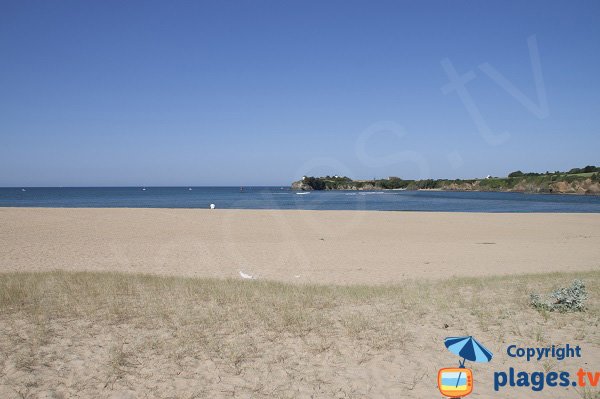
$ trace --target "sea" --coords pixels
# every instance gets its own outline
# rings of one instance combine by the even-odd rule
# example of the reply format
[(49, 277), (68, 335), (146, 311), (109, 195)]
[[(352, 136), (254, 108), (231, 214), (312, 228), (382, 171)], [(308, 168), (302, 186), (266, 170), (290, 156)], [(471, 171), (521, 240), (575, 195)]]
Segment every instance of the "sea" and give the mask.
[(301, 192), (293, 191), (288, 187), (187, 187), (34, 187), (0, 188), (0, 207), (25, 207), (104, 208), (122, 207), (133, 208), (183, 208), (202, 209), (214, 204), (217, 209), (278, 209), (399, 211), (528, 213), (539, 212), (568, 213), (600, 213), (600, 196), (582, 195), (535, 194), (492, 192), (407, 191), (323, 191)]

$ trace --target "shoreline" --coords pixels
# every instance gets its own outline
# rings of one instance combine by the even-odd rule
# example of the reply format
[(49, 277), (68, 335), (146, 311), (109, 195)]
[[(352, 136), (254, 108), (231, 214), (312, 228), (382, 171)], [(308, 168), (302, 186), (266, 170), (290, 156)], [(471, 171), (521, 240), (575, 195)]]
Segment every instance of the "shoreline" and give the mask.
[[(253, 208), (217, 208), (211, 211), (217, 212), (222, 211), (241, 211), (264, 212), (331, 212), (335, 213), (348, 212), (388, 213), (418, 214), (416, 213), (431, 214), (447, 214), (488, 215), (502, 215), (523, 214), (546, 215), (600, 215), (600, 213), (592, 211), (588, 212), (574, 212), (568, 211), (554, 212), (532, 211), (491, 211), (487, 212), (477, 211), (449, 211), (398, 209), (398, 210), (373, 209), (276, 209)], [(0, 210), (7, 209), (26, 209), (49, 210), (74, 209), (85, 210), (154, 210), (175, 211), (179, 210), (196, 211), (212, 210), (204, 207), (200, 208), (186, 207), (175, 207), (171, 208), (167, 207), (45, 207), (25, 206), (23, 207), (0, 207)]]
[(372, 188), (366, 189), (335, 189), (313, 190), (292, 189), (289, 191), (296, 192), (319, 192), (342, 191), (356, 192), (359, 191), (371, 192), (388, 191), (417, 192), (421, 191), (426, 192), (446, 192), (469, 193), (508, 193), (532, 195), (564, 195), (587, 196), (600, 196), (600, 193), (590, 193), (586, 192), (582, 193), (572, 192), (545, 192), (527, 191), (505, 190), (502, 191), (498, 190), (466, 190), (454, 189), (450, 190), (446, 189), (416, 189), (412, 190), (404, 189)]

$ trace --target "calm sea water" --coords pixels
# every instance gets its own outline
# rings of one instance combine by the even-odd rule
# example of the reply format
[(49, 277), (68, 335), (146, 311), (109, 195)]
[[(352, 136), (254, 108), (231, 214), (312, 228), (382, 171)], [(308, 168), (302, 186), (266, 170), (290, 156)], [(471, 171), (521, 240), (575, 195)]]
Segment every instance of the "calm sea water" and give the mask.
[(319, 210), (372, 210), (474, 212), (600, 212), (600, 196), (551, 195), (510, 193), (416, 191), (378, 191), (374, 192), (340, 191), (321, 191), (300, 195), (288, 188), (272, 187), (245, 187), (242, 192), (239, 187), (148, 187), (144, 189), (139, 187), (96, 188), (0, 188), (0, 207), (124, 207), (147, 208), (208, 208), (212, 202), (219, 208), (250, 209), (296, 209)]

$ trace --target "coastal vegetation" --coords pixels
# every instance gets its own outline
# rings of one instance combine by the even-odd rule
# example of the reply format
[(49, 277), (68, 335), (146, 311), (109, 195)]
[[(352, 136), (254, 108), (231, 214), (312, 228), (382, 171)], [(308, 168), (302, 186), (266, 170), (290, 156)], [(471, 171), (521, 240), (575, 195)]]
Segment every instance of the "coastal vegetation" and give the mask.
[[(0, 273), (0, 325), (4, 326), (0, 341), (0, 398), (42, 398), (96, 397), (117, 398), (150, 397), (211, 398), (234, 397), (273, 398), (310, 397), (345, 398), (383, 397), (391, 392), (395, 397), (414, 398), (433, 397), (436, 390), (432, 375), (439, 367), (454, 365), (455, 359), (444, 350), (442, 336), (475, 335), (495, 353), (502, 353), (508, 344), (518, 342), (540, 346), (573, 340), (591, 352), (600, 338), (600, 275), (599, 271), (438, 280), (414, 280), (402, 284), (378, 286), (356, 285), (349, 286), (288, 284), (269, 281), (174, 277), (135, 274), (57, 271)], [(576, 279), (585, 279), (589, 297), (584, 312), (563, 313), (531, 308), (527, 292), (550, 292)], [(490, 373), (481, 373), (479, 391), (485, 397), (493, 395)], [(537, 371), (538, 364), (523, 364), (525, 371)], [(566, 369), (581, 365), (566, 363)], [(543, 367), (557, 367), (554, 362)]]
[(580, 280), (574, 280), (570, 287), (562, 287), (554, 291), (545, 298), (536, 293), (532, 293), (530, 296), (532, 306), (540, 310), (564, 312), (585, 311), (585, 303), (588, 297), (584, 282)]
[(413, 180), (392, 176), (383, 179), (355, 180), (345, 176), (327, 176), (321, 177), (305, 176), (302, 180), (292, 183), (292, 189), (308, 191), (315, 190), (382, 190), (386, 189), (407, 190), (438, 190), (461, 191), (504, 191), (544, 193), (600, 194), (600, 167), (590, 165), (582, 168), (574, 168), (565, 172), (558, 171), (541, 173), (516, 171), (512, 172), (505, 177), (492, 177), (469, 179), (431, 179)]

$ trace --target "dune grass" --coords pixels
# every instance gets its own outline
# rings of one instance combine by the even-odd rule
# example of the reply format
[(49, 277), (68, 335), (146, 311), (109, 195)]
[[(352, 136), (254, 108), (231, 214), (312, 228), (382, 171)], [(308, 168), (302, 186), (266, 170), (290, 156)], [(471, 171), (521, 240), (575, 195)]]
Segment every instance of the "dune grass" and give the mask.
[[(4, 332), (0, 339), (0, 392), (18, 397), (34, 397), (50, 391), (53, 395), (95, 397), (114, 391), (152, 392), (151, 397), (297, 397), (305, 395), (328, 397), (367, 397), (375, 392), (368, 380), (354, 373), (372, 362), (384, 361), (392, 355), (418, 358), (423, 351), (431, 351), (433, 356), (443, 356), (439, 336), (475, 334), (491, 344), (493, 350), (500, 350), (505, 342), (522, 342), (540, 345), (554, 342), (562, 329), (579, 341), (600, 347), (600, 272), (551, 274), (436, 281), (414, 281), (388, 286), (359, 286), (292, 285), (275, 282), (185, 278), (127, 274), (55, 271), (48, 273), (0, 273), (0, 322)], [(536, 311), (529, 304), (529, 292), (546, 292), (571, 282), (575, 278), (585, 280), (589, 294), (588, 307), (585, 313), (560, 314)], [(409, 379), (397, 381), (399, 392), (406, 397), (418, 397), (419, 386), (427, 383), (428, 360), (423, 358), (421, 368), (411, 373)], [(461, 314), (460, 323), (453, 315)], [(324, 365), (338, 365), (330, 369)]]

